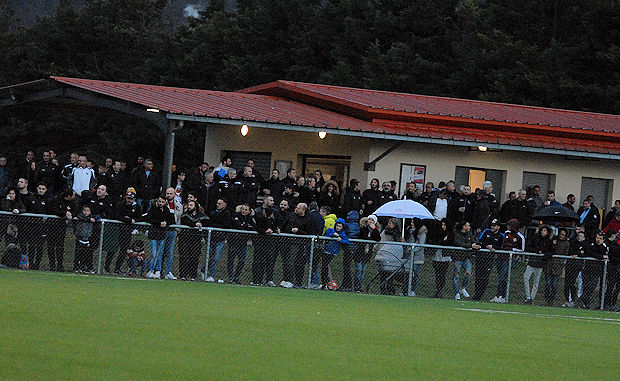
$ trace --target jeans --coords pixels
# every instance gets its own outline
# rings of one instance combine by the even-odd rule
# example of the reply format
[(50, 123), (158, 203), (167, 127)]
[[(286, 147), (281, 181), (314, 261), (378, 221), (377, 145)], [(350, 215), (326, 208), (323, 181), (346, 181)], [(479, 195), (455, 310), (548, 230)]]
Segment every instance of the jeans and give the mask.
[(170, 273), (172, 268), (174, 248), (177, 236), (177, 231), (167, 231), (165, 238), (164, 253), (166, 257), (166, 274)]
[(144, 264), (142, 260), (138, 260), (138, 258), (136, 257), (131, 257), (127, 259), (128, 265), (130, 268), (130, 274), (132, 275), (136, 275), (137, 271), (137, 267), (140, 266), (142, 272), (142, 268)]
[[(526, 299), (535, 299), (539, 285), (540, 278), (542, 274), (543, 268), (532, 267), (527, 264), (526, 270), (524, 274), (524, 290)], [(530, 285), (529, 281), (533, 273), (534, 279), (532, 287), (530, 292)]]
[(418, 276), (420, 268), (421, 268), (422, 264), (413, 264), (413, 274), (412, 287), (412, 291), (415, 292), (417, 288), (419, 276)]
[(151, 205), (151, 200), (149, 199), (145, 199), (137, 198), (136, 200), (137, 204), (139, 204), (143, 212), (143, 213), (147, 213), (150, 209)]
[(552, 274), (551, 272), (545, 272), (545, 299), (548, 305), (552, 304), (557, 292), (558, 285), (559, 279), (559, 275)]
[(212, 239), (211, 245), (211, 249), (209, 255), (209, 262), (208, 277), (211, 277), (215, 278), (216, 274), (217, 266), (221, 258), (223, 251), (225, 241), (213, 241)]
[(453, 287), (456, 295), (459, 291), (459, 274), (462, 268), (464, 268), (465, 272), (462, 282), (461, 288), (465, 289), (468, 285), (471, 276), (472, 270), (472, 266), (471, 261), (468, 257), (466, 260), (460, 261), (457, 260), (453, 261), (454, 266)]
[(149, 271), (161, 271), (161, 263), (165, 245), (165, 238), (160, 240), (149, 240), (150, 252)]
[(364, 276), (368, 263), (368, 262), (357, 261), (356, 264), (356, 268), (357, 270), (355, 279), (354, 284), (354, 291), (358, 291), (362, 289), (361, 288), (363, 281)]

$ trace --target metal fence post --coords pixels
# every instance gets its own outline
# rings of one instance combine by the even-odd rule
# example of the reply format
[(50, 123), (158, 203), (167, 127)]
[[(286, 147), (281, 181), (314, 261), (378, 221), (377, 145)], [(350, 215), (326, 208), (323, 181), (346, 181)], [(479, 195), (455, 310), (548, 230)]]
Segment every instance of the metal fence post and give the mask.
[(605, 305), (605, 295), (607, 288), (606, 282), (607, 278), (608, 259), (604, 259), (604, 266), (602, 279), (601, 290), (601, 296), (600, 309), (603, 310)]
[(210, 256), (211, 237), (212, 231), (211, 229), (208, 229), (207, 236), (206, 246), (206, 250), (205, 269), (203, 275), (203, 282), (204, 280), (205, 282), (208, 277), (209, 256)]
[(101, 274), (102, 253), (103, 242), (104, 236), (104, 229), (105, 221), (102, 220), (101, 222), (99, 238), (98, 247), (98, 259), (97, 270), (97, 274)]
[[(412, 292), (413, 271), (414, 263), (414, 259), (413, 261), (414, 256), (415, 242), (410, 248), (410, 253), (408, 261), (410, 261), (410, 267), (408, 281), (408, 292), (406, 296), (410, 296)], [(421, 249), (424, 250), (424, 248)]]
[(313, 262), (314, 249), (315, 243), (315, 239), (316, 237), (312, 236), (314, 237), (311, 237), (310, 249), (309, 260), (309, 268), (308, 273), (307, 288), (310, 289), (312, 280), (313, 270), (312, 272)]
[(506, 293), (506, 297), (505, 299), (507, 304), (509, 301), (510, 287), (511, 279), (512, 265), (513, 259), (513, 255), (511, 252), (509, 255), (508, 271), (507, 276)]

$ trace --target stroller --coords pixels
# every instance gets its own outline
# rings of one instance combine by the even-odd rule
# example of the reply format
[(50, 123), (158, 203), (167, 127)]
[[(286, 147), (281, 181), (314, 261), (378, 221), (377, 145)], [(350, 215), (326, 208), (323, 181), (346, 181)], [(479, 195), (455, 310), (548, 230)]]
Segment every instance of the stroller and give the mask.
[(17, 239), (19, 229), (13, 224), (8, 224), (5, 234), (6, 245), (6, 249), (2, 256), (0, 260), (0, 264), (7, 267), (12, 268), (18, 268), (20, 263), (21, 253), (20, 246)]
[[(409, 275), (411, 271), (412, 262), (410, 250), (402, 245), (384, 243), (375, 245), (376, 250), (375, 263), (377, 267), (378, 273), (373, 280), (379, 277), (380, 281), (379, 286), (381, 294), (392, 295), (396, 293), (395, 283), (402, 288), (402, 295), (408, 295), (409, 279)], [(367, 287), (367, 292), (372, 282), (372, 280)]]

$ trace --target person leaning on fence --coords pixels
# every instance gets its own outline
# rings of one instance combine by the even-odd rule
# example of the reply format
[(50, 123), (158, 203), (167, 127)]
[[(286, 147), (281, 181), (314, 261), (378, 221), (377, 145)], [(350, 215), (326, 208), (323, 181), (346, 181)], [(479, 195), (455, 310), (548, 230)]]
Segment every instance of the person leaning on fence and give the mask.
[(90, 205), (83, 205), (80, 212), (72, 221), (73, 229), (76, 238), (74, 260), (74, 272), (79, 272), (94, 273), (93, 268), (93, 251), (94, 249), (91, 243), (95, 222), (98, 221), (98, 217), (91, 215)]
[(65, 240), (67, 225), (72, 218), (78, 214), (78, 206), (76, 196), (73, 190), (69, 187), (58, 193), (57, 197), (50, 203), (50, 212), (61, 218), (48, 220), (49, 226), (48, 243), (48, 252), (50, 271), (64, 271), (64, 258)]
[(590, 308), (590, 301), (593, 293), (598, 285), (602, 275), (604, 267), (604, 262), (599, 260), (608, 259), (607, 250), (608, 250), (606, 240), (603, 232), (600, 230), (594, 233), (594, 239), (585, 246), (584, 252), (579, 254), (580, 257), (584, 257), (597, 259), (597, 261), (591, 260), (585, 260), (583, 270), (583, 293), (579, 301), (579, 308), (587, 309)]
[(273, 275), (275, 263), (276, 252), (274, 246), (275, 240), (271, 235), (280, 231), (272, 208), (260, 208), (260, 212), (256, 216), (256, 231), (260, 234), (253, 238), (253, 242), (254, 250), (252, 266), (252, 280), (251, 285), (262, 285), (264, 278), (266, 286), (275, 287), (276, 285), (273, 280)]
[(184, 207), (184, 212), (181, 217), (181, 224), (188, 227), (179, 230), (178, 237), (179, 265), (179, 279), (191, 281), (195, 279), (197, 275), (199, 258), (202, 250), (202, 239), (204, 235), (202, 231), (202, 227), (207, 225), (208, 221), (208, 217), (204, 213), (200, 211), (200, 204), (193, 200), (188, 202)]
[[(496, 257), (496, 268), (498, 276), (497, 287), (495, 297), (489, 302), (496, 303), (507, 303), (507, 290), (508, 272), (510, 261), (510, 255), (506, 254), (498, 254)], [(522, 252), (525, 250), (525, 238), (520, 231), (520, 224), (518, 218), (512, 218), (507, 223), (507, 229), (504, 235), (503, 249), (507, 251)]]
[(144, 265), (145, 256), (146, 256), (144, 249), (144, 242), (139, 239), (135, 239), (131, 244), (129, 248), (127, 249), (126, 254), (128, 266), (131, 269), (129, 274), (132, 278), (137, 276), (137, 267), (139, 266), (142, 273), (142, 269)]
[[(356, 267), (356, 273), (353, 288), (353, 292), (361, 292), (364, 276), (369, 262), (374, 249), (374, 244), (364, 243), (366, 244), (359, 244), (354, 252), (354, 259)], [(360, 227), (360, 239), (379, 242), (381, 240), (380, 229), (377, 216), (373, 215), (366, 217), (362, 217), (359, 223)]]
[[(120, 275), (123, 260), (129, 248), (131, 241), (132, 232), (135, 228), (134, 224), (142, 219), (142, 210), (137, 200), (135, 191), (130, 188), (126, 192), (123, 199), (121, 199), (115, 204), (114, 213), (115, 218), (123, 223), (119, 228), (119, 252), (114, 269), (114, 273)], [(104, 270), (109, 273), (114, 254), (114, 251), (108, 251), (106, 255)], [(144, 266), (141, 269), (141, 276), (146, 270)]]
[[(28, 218), (22, 233), (27, 232), (27, 234), (22, 234), (21, 239), (25, 239), (23, 249), (25, 249), (26, 241), (28, 244), (28, 254), (30, 261), (30, 269), (38, 271), (42, 257), (44, 245), (46, 244), (49, 228), (44, 218)], [(36, 194), (26, 206), (27, 212), (37, 214), (50, 214), (50, 200), (47, 195), (47, 186), (43, 183), (38, 183), (36, 190)]]
[[(545, 278), (545, 300), (548, 306), (552, 306), (556, 295), (559, 279), (562, 272), (562, 266), (565, 260), (562, 258), (555, 258), (551, 257), (546, 263), (543, 271)], [(569, 255), (570, 248), (570, 244), (567, 239), (568, 233), (566, 229), (560, 227), (557, 237), (552, 238), (554, 247), (553, 250), (554, 255), (558, 255), (565, 256)]]
[(575, 227), (575, 231), (569, 241), (569, 254), (572, 258), (566, 260), (565, 270), (564, 293), (565, 302), (561, 307), (570, 308), (574, 307), (578, 297), (576, 282), (579, 274), (583, 268), (583, 260), (578, 260), (577, 257), (585, 253), (585, 247), (588, 243), (585, 237), (585, 232), (583, 225), (579, 224)]
[[(217, 267), (222, 255), (226, 238), (223, 232), (213, 231), (211, 237), (209, 256), (209, 266), (205, 273), (207, 282), (214, 282), (216, 277)], [(232, 214), (228, 207), (227, 199), (223, 198), (219, 198), (216, 203), (216, 209), (209, 213), (209, 226), (211, 227), (223, 229), (229, 229), (232, 225)]]
[[(541, 225), (536, 231), (534, 235), (529, 239), (526, 245), (526, 251), (531, 253), (542, 254), (542, 256), (528, 256), (527, 266), (524, 275), (524, 287), (525, 297), (524, 304), (532, 304), (538, 290), (540, 278), (544, 267), (553, 254), (552, 230), (550, 226), (546, 225)], [(530, 279), (534, 274), (534, 281), (530, 290)]]
[[(244, 267), (246, 258), (248, 241), (252, 236), (248, 234), (238, 233), (232, 233), (229, 237), (228, 242), (229, 246), (227, 260), (227, 268), (229, 283), (239, 283), (241, 274)], [(242, 204), (237, 207), (232, 218), (232, 228), (238, 230), (251, 231), (255, 231), (256, 227), (256, 221), (254, 217), (254, 212), (249, 204)], [(235, 258), (237, 263), (235, 268)]]
[[(454, 237), (454, 246), (469, 249), (467, 250), (455, 251), (452, 255), (452, 260), (454, 267), (453, 286), (456, 300), (460, 300), (462, 296), (467, 298), (470, 296), (466, 289), (472, 274), (471, 254), (469, 250), (473, 249), (477, 250), (482, 247), (476, 242), (471, 230), (471, 226), (468, 221), (461, 224), (457, 224)], [(460, 289), (459, 286), (459, 274), (462, 268), (463, 268), (465, 272)]]
[(161, 194), (154, 202), (147, 214), (146, 221), (151, 225), (148, 230), (148, 235), (150, 251), (149, 271), (146, 276), (148, 278), (160, 279), (161, 275), (162, 256), (163, 257), (167, 231), (169, 226), (175, 224), (174, 214), (169, 211), (165, 195)]
[(604, 310), (617, 312), (618, 308), (616, 305), (620, 289), (620, 240), (619, 234), (615, 231), (612, 230), (608, 232), (609, 236), (607, 243), (609, 260), (607, 271), (607, 288), (605, 297)]
[(329, 264), (340, 251), (343, 247), (349, 244), (349, 239), (346, 235), (345, 228), (345, 220), (341, 218), (338, 218), (334, 227), (334, 228), (327, 230), (324, 235), (326, 237), (335, 238), (337, 241), (327, 241), (323, 250), (320, 255), (315, 255), (313, 259), (313, 273), (318, 267), (321, 262), (321, 289), (328, 290), (327, 286), (330, 281), (329, 276)]
[(474, 282), (475, 290), (472, 300), (480, 301), (484, 295), (488, 285), (489, 278), (493, 265), (495, 255), (495, 251), (503, 248), (504, 238), (505, 238), (504, 234), (500, 232), (500, 223), (498, 219), (493, 219), (491, 222), (491, 227), (483, 231), (478, 237), (478, 241), (482, 248), (489, 250), (491, 252), (477, 252), (475, 256), (475, 275)]
[(402, 284), (402, 294), (407, 294), (408, 284), (408, 274), (411, 267), (411, 260), (404, 258), (404, 249), (402, 245), (391, 244), (382, 242), (402, 242), (401, 232), (398, 226), (398, 221), (394, 218), (389, 218), (387, 222), (386, 227), (381, 234), (381, 239), (382, 243), (376, 245), (375, 263), (379, 274), (380, 282), (380, 293), (390, 295), (396, 292), (393, 282), (396, 280)]
[[(345, 292), (354, 290), (351, 277), (351, 263), (354, 262), (358, 252), (364, 245), (360, 243), (351, 243), (343, 247), (343, 278), (340, 290)], [(346, 220), (345, 231), (348, 238), (352, 239), (356, 239), (360, 237), (359, 211), (352, 210), (347, 213)]]
[[(410, 223), (407, 233), (407, 242), (424, 245), (426, 242), (428, 230), (420, 218), (413, 218)], [(419, 272), (421, 267), (424, 263), (424, 256), (425, 248), (415, 246), (412, 251), (413, 263), (413, 277), (411, 293), (408, 296), (415, 296), (415, 291), (416, 293), (419, 277)], [(411, 247), (407, 248), (411, 250)]]
[[(442, 249), (437, 249), (432, 259), (433, 268), (435, 273), (436, 292), (433, 297), (438, 298), (443, 298), (443, 289), (445, 285), (447, 271), (452, 260), (450, 250)], [(442, 246), (454, 246), (454, 233), (451, 225), (448, 219), (445, 218), (440, 221), (440, 229), (435, 240), (435, 244)]]

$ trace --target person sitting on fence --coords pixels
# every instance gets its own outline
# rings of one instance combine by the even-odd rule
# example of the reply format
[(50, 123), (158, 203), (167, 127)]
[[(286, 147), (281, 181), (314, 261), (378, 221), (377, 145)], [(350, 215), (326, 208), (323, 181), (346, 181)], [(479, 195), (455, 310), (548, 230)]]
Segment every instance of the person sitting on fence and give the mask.
[(93, 249), (91, 242), (95, 222), (99, 219), (91, 215), (91, 210), (89, 205), (83, 205), (81, 211), (72, 222), (75, 236), (76, 237), (74, 263), (74, 272), (82, 272), (93, 273)]
[[(543, 254), (543, 256), (529, 256), (527, 266), (524, 275), (524, 281), (525, 297), (524, 304), (531, 304), (535, 298), (538, 288), (541, 275), (544, 267), (553, 254), (552, 230), (550, 226), (546, 225), (541, 225), (527, 243), (526, 250), (529, 252), (539, 254)], [(535, 276), (531, 290), (530, 289), (530, 279), (533, 274)]]
[(127, 262), (130, 269), (130, 277), (137, 277), (137, 267), (139, 266), (142, 271), (144, 263), (145, 255), (144, 246), (144, 241), (137, 239), (133, 241), (130, 247), (127, 251)]
[(341, 248), (349, 244), (349, 239), (346, 234), (345, 229), (345, 220), (341, 218), (337, 218), (334, 228), (327, 229), (324, 235), (326, 237), (336, 238), (337, 241), (328, 241), (320, 255), (314, 256), (312, 265), (314, 273), (318, 267), (320, 261), (321, 263), (321, 289), (327, 290), (327, 286), (330, 281), (329, 276), (329, 264), (335, 256), (339, 253)]

